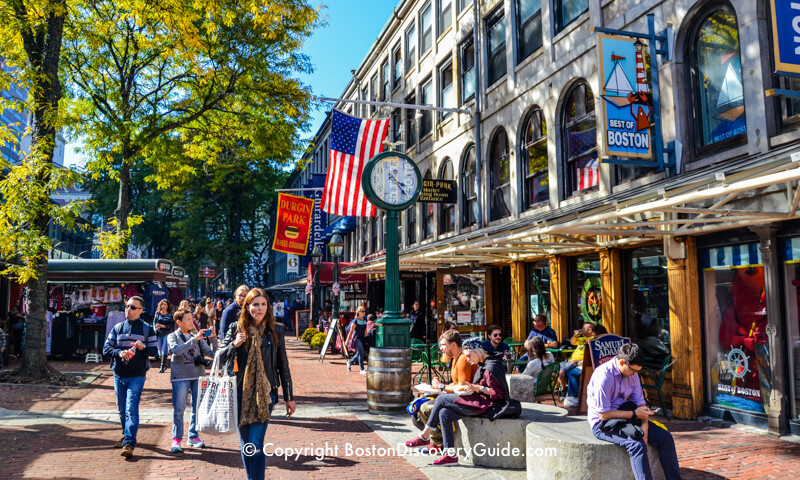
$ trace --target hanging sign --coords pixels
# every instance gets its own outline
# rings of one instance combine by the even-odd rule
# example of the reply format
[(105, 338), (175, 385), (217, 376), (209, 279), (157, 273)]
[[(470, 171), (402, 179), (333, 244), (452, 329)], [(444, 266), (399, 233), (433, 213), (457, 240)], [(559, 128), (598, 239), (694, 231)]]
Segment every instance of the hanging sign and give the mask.
[(306, 255), (310, 233), (314, 199), (279, 193), (277, 219), (272, 249), (289, 254)]
[(292, 254), (287, 254), (287, 273), (295, 273), (295, 274), (299, 273), (299, 256)]
[(652, 156), (651, 147), (650, 128), (654, 126), (652, 121), (653, 99), (647, 79), (644, 60), (644, 46), (641, 42), (625, 37), (598, 34), (599, 74), (603, 85), (600, 92), (602, 116), (600, 127), (602, 131), (604, 156), (648, 158)]
[(773, 44), (773, 53), (775, 64), (776, 73), (796, 74), (800, 73), (800, 2), (789, 0), (770, 0), (772, 20)]
[(617, 336), (612, 334), (604, 334), (588, 340), (589, 350), (591, 356), (592, 366), (596, 368), (617, 356), (620, 347), (631, 342), (630, 338)]
[(438, 180), (428, 179), (423, 181), (423, 187), (418, 201), (428, 203), (441, 203), (452, 204), (457, 203), (457, 182), (453, 180)]

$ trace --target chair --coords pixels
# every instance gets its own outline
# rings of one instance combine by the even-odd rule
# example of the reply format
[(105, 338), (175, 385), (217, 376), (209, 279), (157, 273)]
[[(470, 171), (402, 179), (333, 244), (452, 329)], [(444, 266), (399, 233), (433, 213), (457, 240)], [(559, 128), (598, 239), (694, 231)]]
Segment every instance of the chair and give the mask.
[(554, 405), (557, 405), (555, 399), (555, 384), (558, 378), (559, 368), (559, 362), (554, 362), (545, 366), (538, 375), (534, 395), (535, 399), (538, 395), (550, 394)]
[(441, 353), (440, 349), (438, 345), (432, 345), (430, 349), (431, 367), (434, 374), (444, 383), (449, 383), (447, 372), (446, 364), (441, 361)]
[(514, 337), (507, 337), (507, 338), (503, 340), (503, 342), (509, 345), (513, 343), (516, 343), (516, 339), (515, 341)]
[[(656, 370), (647, 367), (643, 367), (639, 374), (640, 381), (641, 385), (644, 390), (654, 390), (657, 392), (664, 416), (669, 420), (669, 417), (662, 392), (662, 388), (666, 374), (671, 364), (672, 357), (668, 354), (663, 361), (660, 369)], [(654, 383), (652, 385), (644, 382), (645, 378)]]

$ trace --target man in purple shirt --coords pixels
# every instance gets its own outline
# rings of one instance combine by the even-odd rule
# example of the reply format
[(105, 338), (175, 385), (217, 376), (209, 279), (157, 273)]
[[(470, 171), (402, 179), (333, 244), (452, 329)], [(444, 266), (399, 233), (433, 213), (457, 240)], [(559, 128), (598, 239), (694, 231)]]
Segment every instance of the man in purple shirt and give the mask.
[[(638, 374), (645, 360), (644, 353), (635, 343), (622, 345), (616, 357), (595, 369), (588, 386), (587, 402), (588, 412), (588, 419), (595, 437), (624, 447), (630, 455), (632, 469), (636, 480), (653, 480), (647, 454), (647, 443), (657, 448), (664, 474), (667, 480), (680, 479), (680, 471), (674, 441), (670, 433), (658, 425), (650, 426), (649, 417), (654, 414), (648, 408), (644, 398)], [(631, 438), (615, 430), (606, 429), (605, 421), (616, 419), (627, 420), (640, 426), (645, 435), (640, 439)], [(635, 410), (626, 410), (625, 407), (635, 405)]]

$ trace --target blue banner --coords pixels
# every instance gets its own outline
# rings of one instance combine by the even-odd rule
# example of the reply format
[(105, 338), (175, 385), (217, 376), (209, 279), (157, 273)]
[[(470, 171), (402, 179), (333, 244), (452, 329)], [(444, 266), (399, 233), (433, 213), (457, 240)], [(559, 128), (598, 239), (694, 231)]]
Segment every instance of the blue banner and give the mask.
[(778, 73), (800, 74), (800, 3), (792, 0), (770, 0), (771, 8), (773, 32), (773, 52), (775, 63), (775, 68)]
[(311, 260), (310, 256), (315, 245), (319, 244), (324, 250), (325, 246), (324, 232), (327, 222), (327, 213), (321, 210), (321, 205), (323, 190), (325, 184), (326, 174), (313, 174), (312, 179), (303, 186), (303, 188), (320, 188), (312, 192), (307, 192), (303, 195), (314, 200), (314, 207), (312, 217), (310, 235), (307, 252), (301, 263), (301, 266), (304, 270)]

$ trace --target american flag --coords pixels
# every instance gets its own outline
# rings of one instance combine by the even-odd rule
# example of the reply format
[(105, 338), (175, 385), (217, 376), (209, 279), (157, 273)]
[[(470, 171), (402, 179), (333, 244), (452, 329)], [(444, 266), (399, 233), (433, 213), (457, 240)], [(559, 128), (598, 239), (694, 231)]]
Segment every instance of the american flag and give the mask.
[(599, 184), (599, 166), (595, 163), (594, 165), (590, 164), (589, 166), (578, 168), (578, 186), (577, 190), (582, 190), (590, 188)]
[(370, 217), (375, 216), (376, 211), (374, 206), (368, 202), (361, 187), (361, 177), (364, 165), (374, 156), (383, 150), (383, 142), (387, 135), (390, 119), (367, 120), (358, 118), (333, 110), (331, 140), (330, 163), (326, 179), (322, 202), (322, 210), (331, 214), (346, 216), (359, 216)]

